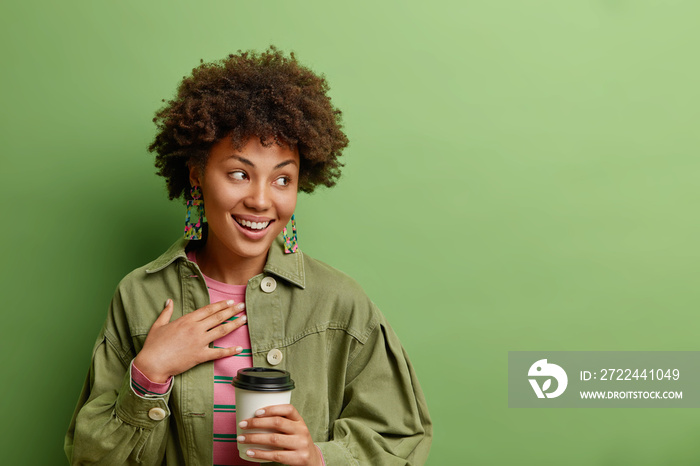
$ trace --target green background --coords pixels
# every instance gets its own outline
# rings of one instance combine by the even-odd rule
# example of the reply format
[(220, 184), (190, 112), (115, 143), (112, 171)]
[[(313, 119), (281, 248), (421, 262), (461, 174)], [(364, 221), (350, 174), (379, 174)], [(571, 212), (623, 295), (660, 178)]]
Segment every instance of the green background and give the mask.
[(690, 409), (522, 410), (507, 408), (507, 350), (697, 350), (699, 191), (698, 122), (700, 103), (700, 2), (675, 0), (385, 1), (232, 1), (4, 2), (0, 14), (1, 53), (3, 251), (0, 353), (3, 357), (0, 438), (3, 464), (64, 465), (62, 441), (89, 362), (90, 351), (117, 281), (130, 270), (154, 258), (181, 233), (184, 210), (180, 203), (168, 201), (146, 148), (154, 135), (153, 113), (200, 60), (214, 60), (238, 49), (262, 49), (271, 44), (296, 52), (301, 61), (327, 76), (335, 104), (342, 109), (351, 146), (346, 150), (344, 175), (336, 188), (300, 197), (297, 213), (301, 249), (355, 277), (388, 317), (411, 356), (427, 398), (436, 430), (429, 465), (494, 464), (646, 465), (698, 463), (698, 411)]

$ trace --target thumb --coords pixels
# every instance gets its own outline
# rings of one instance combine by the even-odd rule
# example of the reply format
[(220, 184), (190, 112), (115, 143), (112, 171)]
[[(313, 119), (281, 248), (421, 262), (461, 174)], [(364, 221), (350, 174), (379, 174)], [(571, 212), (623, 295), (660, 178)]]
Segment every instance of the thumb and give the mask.
[(153, 324), (152, 327), (153, 328), (161, 327), (169, 323), (174, 309), (174, 305), (172, 299), (168, 299), (163, 310), (161, 312), (159, 316)]

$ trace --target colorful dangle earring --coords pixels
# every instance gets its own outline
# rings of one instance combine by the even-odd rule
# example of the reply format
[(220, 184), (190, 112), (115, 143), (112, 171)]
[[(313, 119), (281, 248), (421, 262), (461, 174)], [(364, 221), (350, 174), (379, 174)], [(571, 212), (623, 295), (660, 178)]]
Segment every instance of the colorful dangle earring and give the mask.
[(186, 202), (187, 209), (186, 214), (184, 234), (184, 238), (190, 240), (201, 240), (202, 236), (202, 231), (204, 211), (203, 201), (201, 199), (202, 195), (200, 187), (195, 185), (191, 187), (190, 191), (192, 199)]
[(293, 215), (291, 216), (292, 238), (287, 237), (287, 230), (286, 225), (283, 229), (283, 237), (285, 246), (284, 251), (285, 254), (290, 254), (296, 252), (298, 248), (297, 239), (297, 232), (295, 220), (295, 216)]

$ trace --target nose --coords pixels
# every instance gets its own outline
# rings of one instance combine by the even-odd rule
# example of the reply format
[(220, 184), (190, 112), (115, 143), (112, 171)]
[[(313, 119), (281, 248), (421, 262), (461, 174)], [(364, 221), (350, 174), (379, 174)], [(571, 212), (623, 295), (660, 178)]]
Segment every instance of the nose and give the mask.
[(252, 210), (261, 211), (268, 210), (271, 206), (271, 199), (269, 189), (270, 187), (263, 182), (259, 183), (252, 183), (250, 186), (250, 190), (244, 201), (244, 205)]

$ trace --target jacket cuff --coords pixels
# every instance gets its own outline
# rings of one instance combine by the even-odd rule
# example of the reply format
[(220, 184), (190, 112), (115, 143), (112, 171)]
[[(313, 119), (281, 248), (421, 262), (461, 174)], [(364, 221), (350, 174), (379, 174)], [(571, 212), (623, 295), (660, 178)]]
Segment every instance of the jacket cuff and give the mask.
[(131, 384), (132, 388), (136, 394), (143, 397), (162, 396), (168, 393), (172, 385), (173, 376), (169, 377), (165, 383), (157, 383), (152, 381), (139, 370), (132, 359), (130, 372), (131, 374)]
[(117, 417), (127, 424), (148, 429), (152, 429), (162, 422), (166, 422), (171, 413), (168, 406), (169, 399), (172, 388), (172, 384), (166, 393), (162, 395), (149, 395), (141, 396), (134, 391), (131, 384), (131, 370), (125, 372), (125, 374), (123, 382), (116, 401), (115, 410)]

